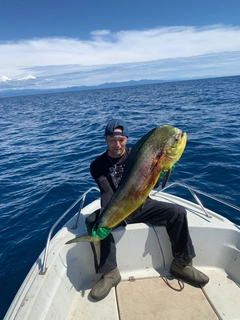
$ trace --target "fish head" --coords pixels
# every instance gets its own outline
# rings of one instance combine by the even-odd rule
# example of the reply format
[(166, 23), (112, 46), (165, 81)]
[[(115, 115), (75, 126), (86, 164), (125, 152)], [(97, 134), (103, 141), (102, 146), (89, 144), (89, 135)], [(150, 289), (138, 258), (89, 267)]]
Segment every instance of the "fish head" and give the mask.
[(174, 164), (180, 159), (186, 146), (187, 139), (187, 135), (185, 131), (183, 134), (182, 130), (172, 126), (162, 126), (161, 129), (162, 138), (160, 138), (164, 140), (163, 146), (161, 151), (164, 156), (165, 159), (164, 164), (164, 169), (166, 170), (171, 169)]

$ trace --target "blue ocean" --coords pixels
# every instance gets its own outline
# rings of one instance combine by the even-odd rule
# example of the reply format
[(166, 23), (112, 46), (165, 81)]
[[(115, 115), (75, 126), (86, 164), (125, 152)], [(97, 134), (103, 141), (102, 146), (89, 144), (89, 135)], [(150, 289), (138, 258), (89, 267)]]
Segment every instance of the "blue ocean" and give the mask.
[[(106, 123), (113, 118), (122, 118), (128, 123), (130, 134), (127, 145), (131, 146), (148, 131), (157, 126), (167, 124), (173, 125), (188, 133), (188, 141), (186, 150), (171, 175), (169, 183), (177, 181), (191, 186), (196, 189), (209, 193), (239, 207), (240, 181), (240, 76), (155, 84), (138, 86), (15, 97), (0, 99), (0, 125), (1, 129), (0, 140), (0, 241), (1, 247), (0, 290), (1, 302), (0, 319), (2, 319), (21, 284), (35, 260), (44, 248), (50, 228), (71, 204), (84, 192), (95, 184), (89, 173), (89, 166), (92, 160), (106, 149), (103, 133)], [(234, 211), (230, 211), (221, 206), (218, 209), (220, 213), (240, 226), (240, 216)], [(87, 204), (100, 194), (93, 194), (86, 200)], [(211, 206), (206, 198), (204, 204)], [(63, 222), (70, 217), (74, 210)]]

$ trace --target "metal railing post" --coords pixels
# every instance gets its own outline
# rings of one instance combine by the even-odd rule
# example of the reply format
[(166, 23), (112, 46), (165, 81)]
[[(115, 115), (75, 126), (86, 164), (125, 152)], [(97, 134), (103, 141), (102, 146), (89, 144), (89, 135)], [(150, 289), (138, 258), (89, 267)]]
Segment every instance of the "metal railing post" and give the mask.
[(83, 199), (83, 200), (79, 209), (78, 215), (77, 217), (77, 221), (74, 227), (76, 227), (78, 222), (81, 211), (87, 194), (93, 190), (96, 190), (100, 192), (99, 188), (93, 187), (89, 189), (72, 204), (63, 214), (55, 223), (50, 230), (48, 236), (46, 243), (43, 260), (40, 270), (39, 274), (42, 275), (44, 275), (45, 274), (47, 269), (46, 266), (47, 259), (49, 247), (50, 240), (53, 232), (56, 227), (69, 212)]

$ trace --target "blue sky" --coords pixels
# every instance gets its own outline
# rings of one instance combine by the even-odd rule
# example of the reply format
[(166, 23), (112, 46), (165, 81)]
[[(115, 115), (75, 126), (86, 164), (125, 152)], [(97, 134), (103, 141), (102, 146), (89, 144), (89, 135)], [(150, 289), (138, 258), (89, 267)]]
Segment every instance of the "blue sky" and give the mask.
[(176, 80), (209, 77), (240, 75), (240, 0), (207, 0), (170, 0), (166, 1), (156, 0), (133, 1), (129, 0), (94, 0), (71, 0), (65, 1), (57, 0), (0, 0), (0, 90), (61, 88), (86, 85), (96, 85), (106, 82), (116, 82), (145, 79), (158, 80)]

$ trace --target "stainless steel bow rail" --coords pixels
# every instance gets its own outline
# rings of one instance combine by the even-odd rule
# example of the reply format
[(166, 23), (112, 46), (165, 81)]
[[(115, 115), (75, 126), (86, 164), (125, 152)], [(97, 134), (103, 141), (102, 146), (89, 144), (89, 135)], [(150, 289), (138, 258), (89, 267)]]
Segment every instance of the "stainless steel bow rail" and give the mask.
[(45, 274), (47, 269), (46, 266), (47, 259), (49, 247), (49, 245), (51, 238), (52, 234), (54, 230), (57, 226), (70, 211), (81, 201), (79, 208), (76, 222), (73, 228), (74, 229), (76, 229), (78, 224), (78, 223), (82, 208), (83, 208), (84, 202), (87, 195), (89, 193), (93, 190), (101, 192), (100, 191), (99, 189), (95, 187), (92, 187), (89, 189), (74, 202), (63, 214), (56, 222), (52, 227), (49, 232), (48, 236), (44, 253), (43, 261), (41, 266), (39, 274), (42, 275), (44, 275)]
[[(45, 274), (47, 269), (46, 266), (50, 240), (53, 232), (56, 227), (69, 212), (81, 201), (79, 208), (77, 217), (75, 225), (74, 224), (73, 229), (76, 229), (78, 224), (79, 219), (84, 203), (87, 194), (91, 192), (93, 190), (100, 192), (99, 188), (93, 187), (89, 189), (72, 204), (56, 222), (52, 227), (48, 235), (48, 236), (44, 253), (43, 262), (42, 262), (39, 274), (44, 275)], [(196, 194), (197, 193), (205, 196), (225, 205), (234, 209), (240, 212), (240, 208), (224, 201), (208, 194), (204, 192), (194, 189), (191, 187), (185, 184), (177, 182), (175, 182), (170, 184), (163, 189), (155, 192), (156, 194), (163, 191), (163, 192), (170, 187), (179, 186), (189, 190), (189, 191), (202, 209), (205, 215), (209, 218), (211, 218), (211, 217), (204, 207), (202, 203)]]
[(212, 218), (211, 217), (208, 213), (204, 207), (202, 203), (196, 194), (196, 193), (201, 194), (207, 197), (234, 209), (240, 212), (240, 208), (229, 203), (211, 195), (207, 193), (194, 189), (191, 187), (185, 184), (177, 182), (174, 182), (170, 184), (163, 189), (156, 192), (156, 193), (161, 192), (165, 192), (165, 190), (176, 185), (180, 186), (186, 189), (188, 189), (193, 196), (196, 201), (202, 209), (205, 214), (208, 218)]

